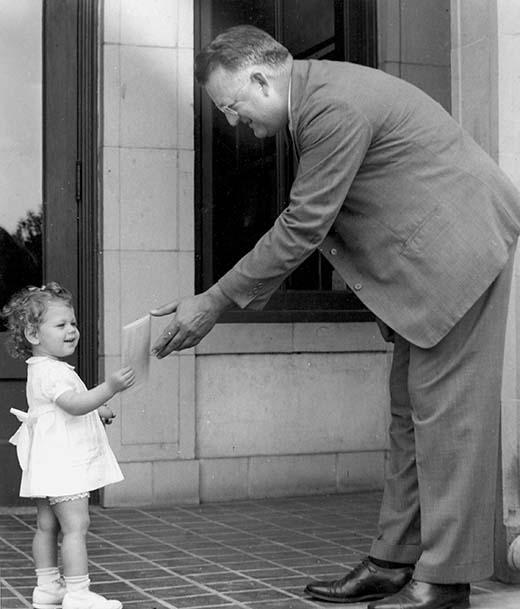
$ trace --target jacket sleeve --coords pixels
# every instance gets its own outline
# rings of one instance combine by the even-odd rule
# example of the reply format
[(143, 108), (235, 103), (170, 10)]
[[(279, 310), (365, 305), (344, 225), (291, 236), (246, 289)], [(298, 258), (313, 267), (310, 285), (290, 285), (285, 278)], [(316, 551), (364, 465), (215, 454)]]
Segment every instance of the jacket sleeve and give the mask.
[(296, 177), (291, 189), (289, 204), (278, 217), (273, 226), (241, 260), (217, 282), (224, 293), (241, 308), (261, 309), (285, 278), (303, 262), (323, 241), (333, 224), (343, 204), (352, 183), (364, 159), (372, 138), (372, 130), (368, 120), (360, 113), (350, 108), (341, 100), (325, 100), (322, 96), (320, 102), (307, 104), (296, 125), (295, 142), (300, 158)]

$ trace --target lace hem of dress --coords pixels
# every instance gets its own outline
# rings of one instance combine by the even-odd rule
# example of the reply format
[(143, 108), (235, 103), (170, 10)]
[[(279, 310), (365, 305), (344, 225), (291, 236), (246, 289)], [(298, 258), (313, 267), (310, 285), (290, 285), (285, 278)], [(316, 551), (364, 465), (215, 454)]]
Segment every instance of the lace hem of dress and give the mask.
[(58, 503), (80, 499), (87, 497), (90, 497), (90, 493), (88, 492), (77, 493), (77, 494), (61, 496), (52, 497), (48, 497), (49, 503), (50, 505), (54, 505)]

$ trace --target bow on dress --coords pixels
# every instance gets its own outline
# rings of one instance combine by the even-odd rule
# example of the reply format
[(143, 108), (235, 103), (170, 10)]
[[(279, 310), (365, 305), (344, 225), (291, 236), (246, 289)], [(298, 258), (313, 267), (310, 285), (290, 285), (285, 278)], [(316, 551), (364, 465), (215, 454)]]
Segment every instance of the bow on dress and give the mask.
[(32, 442), (33, 430), (34, 423), (36, 419), (28, 413), (15, 408), (11, 408), (10, 413), (15, 415), (20, 422), (22, 423), (14, 434), (9, 440), (10, 443), (16, 446), (18, 459), (22, 470), (26, 470), (28, 465), (30, 450)]
[[(10, 413), (14, 414), (21, 423), (14, 435), (9, 440), (10, 443), (16, 446), (17, 454), (20, 465), (23, 471), (27, 471), (28, 467), (34, 440), (34, 432), (36, 423), (39, 419), (38, 432), (39, 436), (51, 432), (50, 435), (53, 436), (52, 430), (55, 422), (55, 416), (49, 417), (43, 417), (43, 415), (51, 414), (55, 414), (55, 409), (52, 407), (48, 409), (39, 410), (37, 414), (33, 414), (14, 408), (10, 408)], [(64, 441), (59, 437), (49, 437), (48, 446), (58, 448)]]

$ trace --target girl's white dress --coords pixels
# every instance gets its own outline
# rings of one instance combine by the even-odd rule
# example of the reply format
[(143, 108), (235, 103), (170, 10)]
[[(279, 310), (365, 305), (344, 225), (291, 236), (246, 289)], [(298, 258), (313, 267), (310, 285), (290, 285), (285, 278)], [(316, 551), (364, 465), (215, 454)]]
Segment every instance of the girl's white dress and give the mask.
[(17, 447), (17, 454), (22, 470), (20, 497), (51, 497), (76, 494), (97, 489), (122, 480), (123, 476), (116, 459), (110, 447), (104, 427), (96, 410), (84, 415), (76, 416), (70, 415), (56, 404), (57, 397), (67, 391), (85, 392), (87, 388), (71, 366), (65, 362), (42, 356), (28, 358), (27, 389), (28, 412), (13, 411), (23, 423), (9, 441)]

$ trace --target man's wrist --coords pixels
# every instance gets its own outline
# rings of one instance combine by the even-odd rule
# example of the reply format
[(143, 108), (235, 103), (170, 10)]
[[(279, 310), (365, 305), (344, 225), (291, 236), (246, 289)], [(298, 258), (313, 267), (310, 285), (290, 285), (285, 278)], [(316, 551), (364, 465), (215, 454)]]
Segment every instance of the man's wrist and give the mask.
[(218, 284), (214, 284), (205, 292), (211, 301), (213, 306), (218, 313), (224, 312), (226, 310), (230, 308), (234, 305), (233, 301), (223, 292), (221, 288)]

